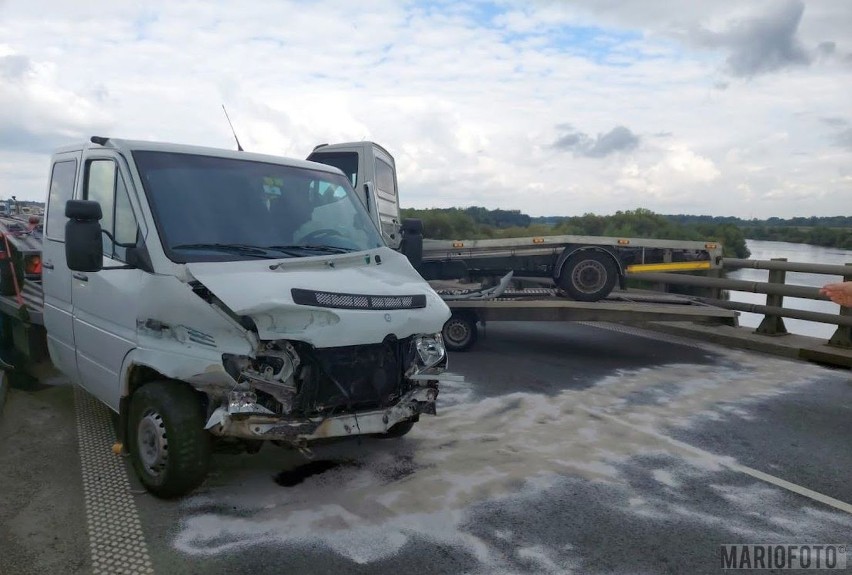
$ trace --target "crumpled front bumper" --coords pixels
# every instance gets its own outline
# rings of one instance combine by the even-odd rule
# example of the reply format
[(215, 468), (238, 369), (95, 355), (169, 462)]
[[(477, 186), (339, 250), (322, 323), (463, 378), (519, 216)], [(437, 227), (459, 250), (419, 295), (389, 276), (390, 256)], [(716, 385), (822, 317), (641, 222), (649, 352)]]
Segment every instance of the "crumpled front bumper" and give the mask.
[(408, 420), (422, 413), (436, 415), (435, 403), (438, 393), (437, 384), (420, 385), (406, 394), (394, 405), (385, 409), (350, 413), (333, 416), (306, 419), (258, 413), (253, 414), (239, 413), (230, 413), (226, 407), (218, 407), (209, 419), (206, 427), (213, 435), (259, 440), (276, 440), (301, 444), (315, 440), (361, 435), (385, 433), (395, 424)]

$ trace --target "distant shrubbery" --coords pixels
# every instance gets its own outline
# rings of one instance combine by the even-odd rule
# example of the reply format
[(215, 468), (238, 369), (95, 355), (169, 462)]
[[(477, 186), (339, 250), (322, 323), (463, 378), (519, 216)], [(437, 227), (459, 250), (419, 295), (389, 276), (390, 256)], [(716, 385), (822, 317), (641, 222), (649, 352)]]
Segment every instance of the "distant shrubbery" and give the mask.
[(811, 217), (797, 217), (786, 219), (774, 217), (763, 220), (754, 219), (746, 220), (734, 217), (722, 217), (679, 215), (664, 216), (681, 224), (733, 224), (741, 229), (746, 238), (758, 240), (781, 241), (847, 249), (852, 249), (852, 216)]
[(744, 232), (748, 238), (752, 239), (801, 243), (852, 250), (852, 228), (841, 229), (822, 227), (807, 228), (783, 227), (769, 227), (745, 228)]
[(573, 217), (563, 217), (533, 218), (519, 211), (491, 210), (480, 207), (418, 210), (414, 209), (402, 209), (402, 218), (417, 218), (423, 220), (425, 237), (437, 239), (469, 239), (500, 238), (565, 234), (599, 236), (635, 237), (682, 240), (714, 241), (722, 243), (727, 257), (747, 258), (750, 254), (742, 232), (736, 225), (729, 223), (706, 222), (691, 224), (683, 224), (641, 208), (608, 216), (589, 214)]
[(788, 219), (773, 217), (763, 220), (755, 219), (746, 219), (730, 216), (715, 216), (678, 214), (664, 216), (674, 221), (685, 224), (700, 223), (727, 223), (749, 228), (764, 227), (806, 227), (852, 228), (852, 216), (802, 217), (796, 217)]

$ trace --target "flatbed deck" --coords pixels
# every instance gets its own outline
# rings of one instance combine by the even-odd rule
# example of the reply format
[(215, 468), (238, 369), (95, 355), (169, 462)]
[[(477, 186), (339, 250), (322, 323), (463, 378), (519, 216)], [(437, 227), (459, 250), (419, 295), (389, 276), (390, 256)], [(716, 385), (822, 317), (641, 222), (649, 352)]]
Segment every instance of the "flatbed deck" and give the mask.
[(625, 292), (614, 292), (604, 300), (593, 302), (580, 302), (556, 295), (556, 290), (535, 289), (527, 290), (505, 291), (500, 298), (484, 300), (453, 300), (445, 302), (453, 310), (473, 310), (480, 321), (597, 321), (620, 322), (669, 321), (698, 321), (734, 325), (738, 313), (699, 302), (687, 297), (674, 295)]
[(646, 291), (612, 291), (605, 299), (593, 302), (577, 301), (564, 296), (558, 288), (545, 288), (507, 289), (511, 278), (509, 273), (497, 286), (485, 289), (476, 289), (451, 281), (434, 281), (430, 284), (444, 300), (452, 312), (452, 316), (445, 325), (443, 332), (445, 344), (452, 351), (464, 351), (471, 348), (477, 340), (478, 323), (486, 324), (491, 321), (520, 321), (533, 322), (544, 321), (603, 322), (632, 324), (654, 322), (688, 322), (705, 324), (738, 326), (738, 313), (701, 302), (692, 297)]
[[(506, 290), (496, 298), (480, 300), (474, 299), (450, 299), (446, 302), (450, 309), (475, 309), (481, 321), (619, 321), (675, 321), (679, 320), (694, 321), (702, 320), (730, 324), (739, 315), (735, 312), (700, 302), (690, 297), (649, 291), (614, 291), (604, 300), (593, 302), (581, 302), (560, 296), (558, 290), (551, 288), (533, 288), (529, 289)], [(453, 293), (445, 282), (443, 289), (438, 285), (439, 293)]]

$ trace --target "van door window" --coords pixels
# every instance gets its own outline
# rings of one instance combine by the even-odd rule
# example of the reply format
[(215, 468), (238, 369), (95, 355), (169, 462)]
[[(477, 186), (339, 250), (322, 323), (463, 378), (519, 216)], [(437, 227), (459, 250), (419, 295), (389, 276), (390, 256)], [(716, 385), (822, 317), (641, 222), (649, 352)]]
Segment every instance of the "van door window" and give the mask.
[(394, 176), (394, 171), (390, 164), (376, 157), (375, 162), (375, 184), (377, 204), (377, 210), (381, 224), (382, 232), (388, 237), (393, 238), (397, 232), (398, 204), (397, 197), (396, 180)]
[(58, 162), (54, 164), (51, 178), (48, 201), (45, 234), (47, 238), (64, 242), (65, 236), (65, 226), (67, 219), (65, 215), (65, 205), (73, 196), (77, 164), (76, 160)]
[[(130, 205), (127, 189), (121, 174), (117, 171), (115, 162), (111, 160), (92, 160), (88, 164), (83, 198), (99, 202), (102, 211), (101, 228), (110, 233), (117, 243), (135, 243), (138, 227)], [(116, 246), (108, 236), (103, 234), (103, 253), (110, 258), (126, 261), (126, 248)]]
[[(112, 233), (113, 228), (114, 196), (116, 169), (115, 163), (111, 160), (95, 160), (88, 163), (84, 192), (84, 199), (96, 201), (100, 204), (102, 215), (100, 222), (101, 228)], [(102, 237), (104, 254), (111, 255), (112, 249), (112, 241), (104, 234)]]
[[(136, 244), (138, 235), (138, 224), (133, 212), (128, 193), (122, 174), (118, 173), (116, 183), (116, 190), (114, 228), (113, 233), (116, 243), (125, 244)], [(115, 245), (112, 258), (126, 262), (126, 247)]]
[(397, 193), (393, 171), (393, 168), (387, 163), (377, 158), (376, 161), (376, 186), (379, 191), (384, 194), (387, 194), (395, 198)]

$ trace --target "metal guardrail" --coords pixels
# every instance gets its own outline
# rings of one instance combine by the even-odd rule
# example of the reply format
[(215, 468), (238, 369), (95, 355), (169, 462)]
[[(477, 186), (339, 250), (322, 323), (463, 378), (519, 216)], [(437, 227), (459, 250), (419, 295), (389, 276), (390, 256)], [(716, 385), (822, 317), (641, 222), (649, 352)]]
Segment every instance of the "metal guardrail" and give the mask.
[[(695, 297), (699, 301), (727, 309), (762, 314), (764, 318), (754, 333), (772, 336), (788, 334), (782, 318), (788, 318), (836, 325), (837, 329), (828, 341), (828, 345), (844, 348), (852, 348), (852, 308), (841, 306), (839, 314), (834, 314), (787, 308), (783, 307), (783, 297), (830, 301), (827, 297), (819, 293), (821, 288), (786, 284), (786, 271), (826, 275), (841, 276), (844, 281), (852, 281), (852, 263), (841, 265), (818, 264), (799, 262), (788, 262), (786, 258), (775, 258), (771, 260), (723, 259), (722, 269), (741, 269), (748, 268), (769, 270), (768, 281), (762, 282), (673, 273), (644, 273), (631, 275), (635, 278), (661, 284), (680, 285), (710, 288), (714, 297)], [(767, 295), (765, 305), (734, 302), (721, 297), (722, 290), (758, 293)]]

